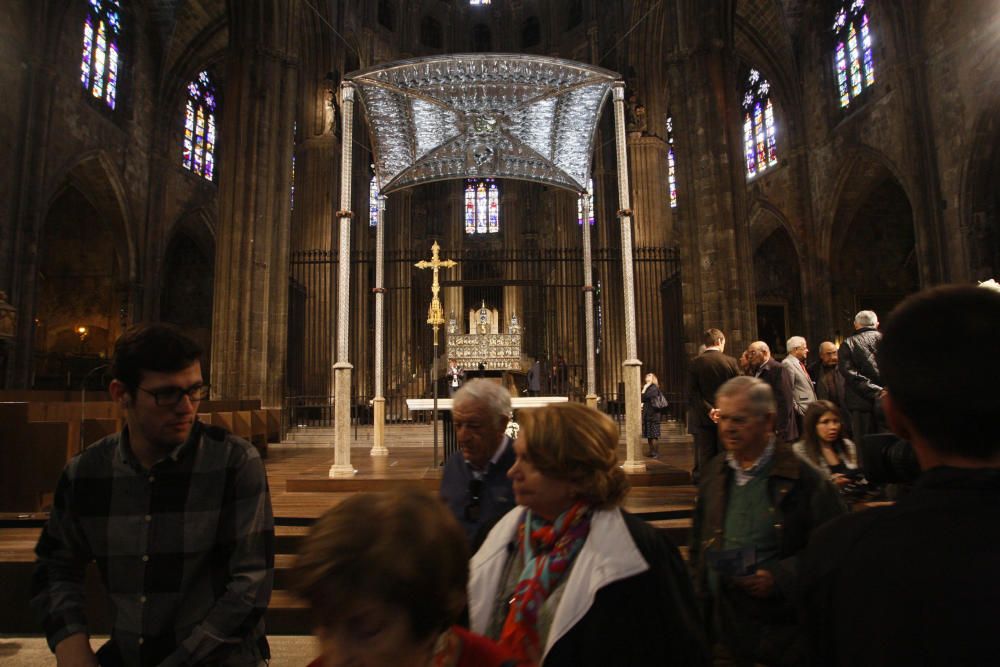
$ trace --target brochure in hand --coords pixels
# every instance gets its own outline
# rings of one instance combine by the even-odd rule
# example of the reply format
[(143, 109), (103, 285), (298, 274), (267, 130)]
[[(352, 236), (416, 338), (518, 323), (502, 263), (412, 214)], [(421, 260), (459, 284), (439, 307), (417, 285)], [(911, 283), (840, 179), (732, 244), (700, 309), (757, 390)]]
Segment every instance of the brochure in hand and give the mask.
[(757, 561), (756, 549), (753, 545), (738, 548), (719, 550), (711, 550), (706, 552), (706, 558), (709, 565), (720, 575), (734, 577), (748, 576), (756, 571)]

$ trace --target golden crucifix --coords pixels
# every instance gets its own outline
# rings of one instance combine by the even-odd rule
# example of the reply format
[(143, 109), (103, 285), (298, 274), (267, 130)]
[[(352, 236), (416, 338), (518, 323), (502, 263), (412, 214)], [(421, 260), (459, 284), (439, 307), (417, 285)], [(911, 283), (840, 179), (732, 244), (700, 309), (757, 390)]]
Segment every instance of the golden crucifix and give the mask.
[(436, 240), (432, 246), (432, 256), (430, 261), (424, 260), (415, 263), (416, 267), (422, 269), (431, 268), (433, 273), (432, 286), (432, 299), (428, 309), (428, 316), (427, 323), (432, 326), (433, 334), (433, 353), (431, 374), (433, 389), (433, 465), (437, 468), (438, 437), (437, 426), (438, 398), (437, 387), (438, 330), (440, 326), (445, 323), (443, 308), (439, 299), (440, 286), (438, 275), (440, 269), (453, 267), (458, 264), (453, 260), (440, 260), (439, 255), (440, 248)]
[(439, 269), (455, 267), (458, 263), (453, 260), (439, 260), (440, 245), (435, 241), (432, 247), (432, 257), (430, 261), (424, 260), (415, 263), (416, 267), (422, 269), (431, 268), (433, 272), (432, 289), (432, 299), (428, 311), (427, 323), (432, 325), (435, 335), (435, 346), (437, 342), (437, 328), (445, 322), (442, 305), (439, 299), (440, 286), (438, 275)]

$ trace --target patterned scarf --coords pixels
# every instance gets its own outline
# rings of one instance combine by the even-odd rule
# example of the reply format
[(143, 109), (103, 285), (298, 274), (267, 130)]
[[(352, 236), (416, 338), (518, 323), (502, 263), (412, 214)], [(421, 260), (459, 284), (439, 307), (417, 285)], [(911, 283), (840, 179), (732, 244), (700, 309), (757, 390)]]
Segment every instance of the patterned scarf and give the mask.
[(527, 511), (518, 529), (518, 547), (524, 558), (524, 567), (512, 597), (508, 614), (501, 632), (499, 644), (511, 652), (520, 665), (537, 664), (542, 657), (542, 646), (538, 631), (538, 617), (545, 600), (563, 579), (583, 545), (589, 533), (592, 511), (590, 505), (579, 501), (550, 524)]

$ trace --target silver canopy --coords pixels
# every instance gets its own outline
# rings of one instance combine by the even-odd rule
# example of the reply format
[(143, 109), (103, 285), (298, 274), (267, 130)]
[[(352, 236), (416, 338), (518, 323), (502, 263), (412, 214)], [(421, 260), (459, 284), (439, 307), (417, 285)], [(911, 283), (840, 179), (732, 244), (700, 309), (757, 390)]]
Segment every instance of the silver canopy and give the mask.
[(580, 192), (587, 190), (596, 127), (604, 103), (618, 75), (608, 70), (563, 59), (516, 54), (459, 54), (404, 60), (348, 74), (345, 79), (357, 88), (370, 125), (375, 157), (376, 179), (382, 194), (425, 182), (470, 177), (501, 177), (540, 182)]

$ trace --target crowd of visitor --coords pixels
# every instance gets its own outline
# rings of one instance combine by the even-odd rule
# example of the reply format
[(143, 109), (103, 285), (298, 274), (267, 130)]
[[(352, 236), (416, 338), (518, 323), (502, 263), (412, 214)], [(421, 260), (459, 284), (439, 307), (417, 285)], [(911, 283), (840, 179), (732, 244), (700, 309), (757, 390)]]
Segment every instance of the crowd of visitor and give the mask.
[[(319, 648), (313, 666), (472, 667), (698, 665), (996, 665), (1000, 596), (1000, 439), (994, 426), (1000, 399), (993, 385), (1000, 372), (1000, 292), (970, 287), (940, 287), (912, 296), (895, 309), (882, 331), (873, 312), (857, 313), (854, 333), (838, 347), (825, 341), (810, 371), (806, 339), (793, 336), (780, 363), (761, 340), (750, 345), (740, 362), (724, 355), (723, 332), (710, 328), (690, 377), (689, 428), (695, 436), (698, 492), (686, 558), (666, 534), (621, 508), (629, 485), (618, 461), (619, 428), (606, 414), (572, 402), (519, 412), (517, 432), (506, 429), (511, 399), (501, 386), (481, 378), (459, 383), (453, 396), (458, 450), (444, 468), (440, 496), (409, 488), (350, 496), (320, 518), (307, 535), (292, 572), (293, 590), (309, 604)], [(195, 421), (196, 406), (206, 392), (200, 373), (200, 349), (171, 328), (161, 326), (128, 333), (115, 349), (113, 395), (127, 413), (127, 429), (88, 449), (68, 466), (57, 492), (54, 510), (39, 542), (34, 602), (60, 664), (262, 664), (270, 655), (262, 624), (274, 575), (274, 534), (266, 479), (253, 447)], [(97, 655), (90, 651), (83, 611), (83, 565), (95, 558), (110, 594), (116, 623), (111, 639)], [(922, 473), (887, 494), (865, 474), (893, 467), (901, 449), (918, 462)], [(650, 405), (660, 389), (651, 373), (642, 392)], [(965, 343), (975, 344), (976, 362), (970, 362)], [(889, 428), (897, 437), (867, 437)]]

